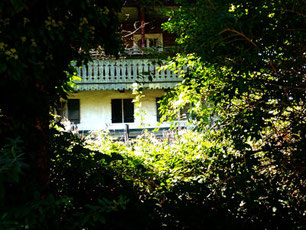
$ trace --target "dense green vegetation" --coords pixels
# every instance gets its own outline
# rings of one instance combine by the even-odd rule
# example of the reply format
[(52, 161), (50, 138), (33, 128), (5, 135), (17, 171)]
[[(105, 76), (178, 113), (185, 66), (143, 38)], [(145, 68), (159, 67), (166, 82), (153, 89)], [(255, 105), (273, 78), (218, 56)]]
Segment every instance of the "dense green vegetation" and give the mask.
[[(303, 195), (298, 190), (298, 183), (290, 180), (274, 168), (267, 166), (269, 162), (264, 155), (258, 155), (257, 159), (263, 163), (257, 168), (249, 169), (245, 163), (246, 158), (233, 149), (229, 152), (230, 142), (213, 143), (208, 133), (200, 133), (193, 131), (184, 131), (174, 132), (163, 140), (156, 139), (153, 134), (146, 133), (134, 140), (127, 143), (115, 141), (105, 132), (94, 133), (84, 139), (72, 134), (60, 132), (52, 127), (51, 146), (51, 184), (50, 195), (43, 200), (38, 197), (33, 201), (28, 202), (25, 207), (13, 209), (11, 213), (2, 216), (1, 228), (8, 228), (27, 227), (39, 229), (46, 224), (53, 229), (102, 229), (204, 229), (222, 229), (226, 228), (245, 229), (303, 229)], [(16, 169), (23, 167), (16, 165)]]
[[(164, 24), (164, 28), (178, 35), (177, 42), (181, 52), (165, 67), (175, 70), (184, 65), (188, 65), (188, 71), (182, 74), (184, 81), (175, 91), (169, 93), (164, 100), (164, 111), (169, 118), (174, 118), (181, 107), (190, 104), (191, 121), (198, 130), (213, 133), (208, 140), (214, 143), (226, 142), (229, 144), (222, 148), (225, 154), (234, 153), (244, 159), (238, 166), (234, 166), (236, 161), (230, 158), (228, 164), (233, 164), (232, 174), (224, 168), (223, 174), (228, 181), (235, 180), (234, 187), (228, 183), (224, 189), (230, 192), (232, 188), (238, 192), (223, 204), (229, 206), (227, 214), (232, 213), (237, 217), (241, 215), (264, 228), (297, 228), (296, 220), (304, 215), (305, 207), (305, 176), (306, 156), (305, 152), (306, 136), (306, 125), (305, 100), (306, 96), (305, 73), (305, 1), (222, 1), (199, 0), (192, 4), (182, 1), (183, 7), (172, 13), (169, 21)], [(241, 212), (231, 211), (234, 206), (237, 211), (240, 203), (245, 209)], [(292, 198), (297, 200), (295, 205), (290, 204)], [(241, 194), (245, 195), (251, 199), (241, 198)], [(284, 217), (289, 214), (292, 222)], [(290, 209), (294, 206), (297, 212)], [(287, 197), (286, 202), (281, 196)], [(243, 178), (243, 183), (238, 179)]]
[(81, 61), (89, 58), (89, 50), (99, 45), (115, 52), (119, 49), (117, 40), (115, 11), (120, 7), (119, 3), (106, 1), (7, 1), (0, 2), (0, 69), (1, 77), (0, 152), (0, 229), (229, 229), (302, 229), (305, 225), (305, 157), (305, 85), (304, 6), (303, 1), (251, 1), (199, 0), (190, 5), (183, 1), (183, 6), (172, 13), (164, 28), (178, 35), (178, 55), (164, 67), (177, 71), (183, 65), (188, 65), (188, 71), (182, 72), (183, 82), (174, 90), (169, 92), (163, 100), (164, 118), (174, 119), (183, 106), (190, 106), (190, 122), (196, 130), (181, 131), (163, 140), (158, 140), (148, 133), (129, 143), (114, 141), (105, 133), (95, 133), (85, 138), (62, 132), (53, 121), (48, 130), (48, 110), (55, 107), (59, 98), (65, 96), (70, 87), (66, 70), (72, 78), (73, 70), (69, 65), (72, 59)]
[[(177, 42), (181, 51), (176, 58), (172, 59), (166, 67), (175, 70), (187, 65), (189, 71), (181, 73), (185, 81), (174, 91), (170, 92), (164, 100), (164, 112), (173, 119), (182, 106), (190, 105), (191, 121), (198, 130), (213, 133), (208, 140), (214, 143), (226, 142), (229, 144), (223, 147), (224, 154), (233, 153), (245, 159), (235, 166), (235, 160), (231, 159), (226, 164), (233, 164), (232, 174), (224, 168), (223, 174), (228, 181), (234, 180), (235, 188), (228, 184), (224, 187), (228, 192), (233, 188), (238, 192), (223, 204), (229, 206), (227, 213), (235, 213), (236, 217), (242, 215), (254, 223), (271, 228), (297, 228), (296, 220), (304, 215), (305, 207), (305, 176), (306, 156), (305, 152), (306, 136), (305, 89), (305, 3), (301, 1), (222, 1), (199, 0), (192, 4), (182, 1), (183, 7), (172, 13), (169, 21), (164, 24), (164, 28), (178, 35)], [(239, 202), (245, 209), (241, 212), (234, 212), (231, 208), (239, 209)], [(289, 204), (292, 198), (299, 202), (294, 205)], [(291, 215), (291, 223), (285, 218), (287, 214)], [(241, 198), (241, 193), (252, 199)], [(284, 202), (282, 195), (288, 198)], [(290, 209), (294, 206), (297, 212)], [(243, 178), (243, 183), (238, 179)]]
[[(66, 97), (67, 93), (72, 89), (70, 81), (73, 77), (75, 72), (71, 65), (71, 61), (86, 62), (90, 57), (89, 51), (100, 46), (107, 52), (117, 54), (120, 47), (120, 37), (117, 33), (118, 26), (116, 13), (121, 9), (121, 0), (104, 1), (86, 0), (48, 0), (44, 1), (30, 0), (1, 0), (0, 5), (0, 110), (0, 223), (9, 225), (0, 229), (15, 228), (21, 228), (40, 229), (49, 225), (48, 218), (53, 219), (50, 211), (59, 201), (54, 201), (50, 192), (50, 178), (49, 127), (49, 112), (53, 111), (60, 99)], [(40, 203), (42, 209), (37, 209)]]

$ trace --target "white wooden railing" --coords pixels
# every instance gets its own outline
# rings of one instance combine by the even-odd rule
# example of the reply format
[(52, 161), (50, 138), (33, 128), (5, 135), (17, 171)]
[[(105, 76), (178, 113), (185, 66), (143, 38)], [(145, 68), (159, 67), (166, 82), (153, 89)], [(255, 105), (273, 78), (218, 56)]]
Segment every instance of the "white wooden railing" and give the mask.
[(176, 72), (168, 70), (159, 70), (160, 64), (153, 64), (152, 60), (146, 59), (127, 59), (123, 60), (95, 60), (77, 69), (77, 75), (83, 79), (78, 84), (88, 84), (92, 83), (97, 84), (97, 83), (102, 84), (130, 83), (139, 82), (150, 83), (173, 82), (180, 82), (179, 72)]

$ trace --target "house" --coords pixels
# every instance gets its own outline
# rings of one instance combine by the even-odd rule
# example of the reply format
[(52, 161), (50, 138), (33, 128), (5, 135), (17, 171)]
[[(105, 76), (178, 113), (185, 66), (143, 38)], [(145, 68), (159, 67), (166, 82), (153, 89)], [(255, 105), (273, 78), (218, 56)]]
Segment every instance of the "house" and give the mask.
[[(125, 47), (125, 54), (119, 59), (113, 59), (93, 51), (93, 61), (79, 68), (77, 74), (82, 80), (77, 83), (76, 93), (69, 95), (69, 99), (65, 105), (63, 114), (75, 125), (80, 132), (86, 132), (90, 130), (96, 130), (107, 129), (116, 134), (120, 134), (125, 130), (129, 129), (132, 136), (138, 134), (144, 128), (151, 130), (157, 127), (159, 123), (160, 115), (158, 108), (158, 101), (164, 95), (166, 91), (176, 86), (181, 80), (178, 73), (167, 70), (157, 71), (161, 64), (156, 61), (152, 52), (161, 52), (174, 45), (174, 40), (173, 36), (161, 30), (161, 23), (167, 19), (159, 11), (168, 7), (171, 8), (177, 7), (170, 1), (165, 1), (166, 5), (162, 8), (156, 7), (141, 8), (137, 5), (137, 1), (127, 1), (123, 8), (119, 18), (122, 24), (122, 34)], [(141, 109), (137, 113), (134, 103), (135, 95), (132, 93), (135, 86), (142, 88), (143, 96), (141, 100)], [(168, 129), (171, 124), (163, 123), (158, 127), (161, 129)]]

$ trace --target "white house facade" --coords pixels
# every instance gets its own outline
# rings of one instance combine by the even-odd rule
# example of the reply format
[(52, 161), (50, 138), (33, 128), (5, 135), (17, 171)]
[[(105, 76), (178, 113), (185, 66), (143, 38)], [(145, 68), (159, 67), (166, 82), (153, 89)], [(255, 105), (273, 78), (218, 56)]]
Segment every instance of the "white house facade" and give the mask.
[[(81, 132), (86, 132), (92, 130), (97, 130), (106, 129), (115, 131), (127, 129), (134, 130), (140, 130), (144, 128), (153, 129), (157, 127), (162, 128), (169, 128), (169, 124), (163, 123), (158, 126), (160, 118), (160, 114), (158, 108), (158, 101), (164, 95), (166, 91), (176, 86), (181, 80), (179, 72), (173, 72), (169, 70), (159, 70), (161, 63), (149, 58), (146, 51), (162, 52), (174, 45), (174, 36), (161, 30), (161, 23), (167, 20), (167, 17), (160, 13), (160, 8), (149, 7), (144, 9), (135, 1), (127, 1), (121, 12), (118, 16), (122, 24), (122, 35), (125, 53), (120, 59), (114, 60), (93, 52), (93, 61), (81, 67), (77, 68), (77, 75), (82, 79), (75, 84), (77, 84), (76, 93), (71, 94), (62, 112), (77, 128)], [(141, 99), (141, 107), (139, 112), (134, 104), (135, 95), (132, 94), (135, 84), (142, 88), (143, 96)], [(165, 1), (165, 6), (172, 10), (174, 7), (172, 1)]]
[[(169, 127), (168, 123), (160, 123), (160, 114), (158, 108), (158, 102), (165, 93), (165, 91), (177, 85), (181, 80), (178, 73), (175, 73), (169, 70), (159, 70), (160, 64), (154, 63), (154, 60), (146, 59), (125, 59), (121, 60), (96, 60), (78, 69), (77, 75), (83, 80), (77, 82), (77, 89), (76, 93), (70, 95), (65, 107), (64, 115), (73, 123), (77, 126), (78, 130), (85, 132), (92, 130), (100, 130), (105, 129), (114, 130), (123, 130), (127, 127), (132, 130), (142, 129), (165, 128)], [(132, 93), (136, 83), (142, 90), (141, 107), (137, 110), (134, 105), (135, 95)]]

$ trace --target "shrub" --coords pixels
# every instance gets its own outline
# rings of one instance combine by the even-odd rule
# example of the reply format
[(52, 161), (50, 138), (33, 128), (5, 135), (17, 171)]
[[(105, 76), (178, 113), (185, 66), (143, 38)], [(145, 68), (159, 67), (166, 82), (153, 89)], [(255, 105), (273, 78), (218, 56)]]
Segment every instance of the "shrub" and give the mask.
[(122, 160), (112, 162), (112, 168), (125, 180), (133, 182), (133, 189), (140, 194), (138, 198), (143, 204), (154, 208), (154, 215), (150, 217), (160, 222), (159, 228), (170, 229), (201, 229), (205, 226), (209, 229), (219, 229), (230, 228), (243, 229), (247, 227), (253, 229), (276, 228), (301, 229), (303, 225), (303, 211), (305, 207), (302, 189), (304, 178), (298, 178), (287, 172), (266, 155), (259, 153), (246, 160), (245, 156), (233, 148), (231, 142), (211, 142), (213, 132), (200, 133), (193, 131), (181, 131), (174, 135), (173, 141), (156, 139), (154, 134), (146, 133), (130, 143), (114, 142), (104, 134), (97, 139), (97, 145), (92, 144), (96, 141), (91, 141), (90, 148), (101, 151), (105, 150), (109, 153), (114, 151), (122, 156)]

